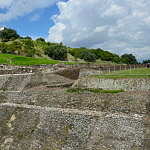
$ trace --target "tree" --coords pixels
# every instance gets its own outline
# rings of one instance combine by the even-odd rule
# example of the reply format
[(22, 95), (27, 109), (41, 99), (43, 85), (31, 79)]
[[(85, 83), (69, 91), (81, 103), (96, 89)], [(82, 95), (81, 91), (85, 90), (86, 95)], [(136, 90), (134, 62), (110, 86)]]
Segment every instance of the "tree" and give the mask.
[(95, 62), (96, 61), (96, 57), (95, 54), (94, 54), (90, 52), (86, 51), (87, 52), (82, 52), (80, 58), (85, 60), (87, 62)]
[(40, 37), (41, 38), (37, 38), (36, 41), (40, 41), (45, 42), (45, 39)]
[(150, 59), (149, 60), (145, 60), (144, 59), (143, 64), (150, 64)]
[(2, 42), (6, 42), (12, 40), (14, 40), (20, 37), (15, 30), (6, 28), (3, 29), (5, 30), (1, 30), (0, 33), (0, 38)]
[(58, 60), (67, 60), (67, 50), (66, 45), (65, 47), (62, 43), (58, 44), (54, 43), (49, 43), (49, 45), (47, 49), (46, 47), (45, 54), (47, 55), (53, 59)]
[(96, 59), (100, 59), (104, 61), (111, 61), (116, 63), (120, 63), (121, 61), (121, 60), (120, 56), (107, 51), (105, 51), (99, 48), (97, 49), (90, 49), (82, 47), (80, 48), (69, 48), (69, 53), (76, 58), (81, 58), (82, 60), (81, 56), (82, 56), (81, 54), (85, 52), (89, 52), (95, 55)]
[(121, 56), (121, 61), (126, 64), (137, 64), (138, 63), (135, 56), (132, 54), (125, 54)]

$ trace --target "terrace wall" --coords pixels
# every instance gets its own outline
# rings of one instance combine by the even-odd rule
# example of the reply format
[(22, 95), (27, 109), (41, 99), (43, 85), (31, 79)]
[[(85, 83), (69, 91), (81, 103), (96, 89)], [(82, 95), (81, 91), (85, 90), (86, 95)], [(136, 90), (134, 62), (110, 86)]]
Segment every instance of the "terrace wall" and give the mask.
[(46, 107), (67, 108), (74, 109), (87, 110), (102, 111), (116, 113), (126, 113), (145, 114), (150, 112), (150, 93), (149, 91), (133, 92), (126, 92), (113, 94), (103, 93), (97, 93), (99, 94), (93, 93), (69, 93), (64, 89), (59, 88), (45, 89), (38, 88), (31, 90), (31, 89), (24, 91), (20, 92), (8, 91), (0, 92), (0, 103), (10, 103), (23, 104), (34, 105), (43, 107), (48, 106)]
[(92, 77), (88, 77), (86, 78), (82, 78), (76, 81), (74, 85), (73, 86), (73, 87), (84, 88), (94, 88), (110, 90), (119, 90), (119, 89), (127, 91), (135, 91), (150, 90), (150, 78), (131, 78), (115, 79), (111, 79), (111, 78), (109, 79)]
[(68, 79), (59, 75), (54, 74), (50, 73), (37, 73), (35, 74), (32, 73), (28, 74), (21, 74), (5, 75), (0, 75), (0, 90), (7, 91), (5, 90), (12, 91), (21, 91), (25, 89), (25, 88), (29, 88), (42, 85), (47, 85), (52, 86), (60, 84), (67, 84), (72, 83), (74, 82), (70, 79)]

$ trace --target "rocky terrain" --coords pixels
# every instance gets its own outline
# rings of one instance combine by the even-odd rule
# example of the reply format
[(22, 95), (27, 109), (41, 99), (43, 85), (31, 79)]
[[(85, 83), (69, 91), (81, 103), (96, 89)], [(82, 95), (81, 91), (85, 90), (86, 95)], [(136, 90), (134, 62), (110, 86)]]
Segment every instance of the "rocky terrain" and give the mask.
[(0, 75), (0, 89), (1, 87), (0, 96), (0, 150), (149, 150), (150, 146), (150, 90), (128, 90), (118, 93), (95, 93), (87, 91), (81, 93), (75, 92), (69, 92), (68, 89), (76, 83), (79, 76), (79, 71), (81, 72), (80, 68), (70, 69), (62, 67), (56, 67), (48, 66), (41, 69), (34, 69), (34, 71), (25, 73), (25, 72), (17, 74), (9, 73)]

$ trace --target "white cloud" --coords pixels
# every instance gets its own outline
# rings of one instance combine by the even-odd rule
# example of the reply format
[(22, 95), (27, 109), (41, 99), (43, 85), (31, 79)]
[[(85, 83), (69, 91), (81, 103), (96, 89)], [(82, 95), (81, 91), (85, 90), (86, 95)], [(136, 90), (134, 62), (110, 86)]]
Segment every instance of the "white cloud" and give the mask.
[(0, 8), (5, 9), (5, 13), (0, 13), (0, 22), (8, 21), (17, 17), (22, 16), (26, 14), (30, 13), (36, 9), (40, 8), (44, 8), (49, 6), (53, 4), (59, 0), (0, 0)]
[(50, 28), (48, 40), (54, 42), (62, 42), (70, 46), (77, 47), (85, 46), (88, 47), (99, 47), (110, 50), (117, 53), (121, 54), (126, 52), (129, 53), (133, 53), (139, 58), (143, 58), (150, 57), (150, 16), (149, 18), (150, 11), (149, 6), (150, 8), (150, 1), (146, 0), (70, 0), (66, 2), (59, 2), (58, 6), (60, 13), (53, 17), (54, 26)]
[(13, 1), (14, 0), (0, 0), (0, 8), (3, 8), (1, 9), (6, 8), (10, 7)]

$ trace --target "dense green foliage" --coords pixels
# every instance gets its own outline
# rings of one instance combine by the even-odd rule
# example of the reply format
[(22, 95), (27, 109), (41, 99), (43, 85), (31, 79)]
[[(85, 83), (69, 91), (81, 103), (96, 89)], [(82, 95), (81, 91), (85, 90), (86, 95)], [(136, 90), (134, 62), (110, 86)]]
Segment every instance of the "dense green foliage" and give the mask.
[(43, 57), (43, 56), (45, 57), (46, 55), (55, 60), (67, 60), (67, 47), (61, 44), (53, 43), (46, 42), (41, 39), (35, 40), (35, 41), (28, 38), (21, 38), (13, 41), (5, 42), (0, 42), (0, 51), (1, 53), (12, 54), (21, 55), (19, 56), (36, 57), (34, 56)]
[(51, 58), (57, 60), (67, 60), (67, 48), (65, 46), (64, 47), (62, 43), (59, 44), (53, 43), (50, 44), (50, 42), (48, 46), (45, 50), (45, 54), (49, 56)]
[(115, 63), (135, 64), (138, 63), (135, 57), (131, 54), (125, 54), (120, 57), (119, 55), (104, 50), (99, 48), (97, 49), (90, 49), (82, 47), (80, 48), (71, 48), (67, 47), (61, 43), (54, 43), (46, 42), (45, 39), (41, 38), (37, 38), (36, 40), (32, 40), (32, 38), (27, 36), (28, 37), (23, 37), (19, 36), (15, 30), (4, 28), (5, 29), (0, 31), (0, 51), (1, 53), (12, 54), (30, 57), (48, 57), (55, 60), (63, 60), (67, 61), (67, 58), (69, 54), (76, 60), (83, 60), (86, 62), (96, 62), (107, 61)]
[(145, 60), (144, 59), (143, 64), (150, 64), (150, 60)]
[(95, 55), (96, 59), (99, 59), (105, 61), (111, 61), (117, 63), (121, 63), (121, 58), (117, 55), (107, 51), (105, 51), (101, 49), (94, 49), (80, 48), (70, 48), (69, 51), (69, 53), (77, 59), (78, 58), (82, 59), (82, 54), (88, 52), (89, 52)]
[(137, 64), (138, 63), (134, 55), (130, 54), (125, 54), (121, 56), (122, 62), (126, 64)]
[(80, 58), (86, 61), (87, 62), (96, 62), (96, 55), (95, 54), (88, 51), (85, 51), (80, 54)]
[(9, 54), (13, 54), (30, 57), (36, 57), (34, 56), (42, 57), (46, 55), (53, 59), (58, 60), (67, 60), (67, 47), (65, 46), (61, 43), (52, 43), (46, 42), (43, 38), (39, 38), (35, 40), (32, 40), (32, 38), (27, 36), (28, 37), (20, 37), (15, 30), (4, 28), (4, 30), (1, 30), (0, 33), (0, 52), (3, 53)]
[(15, 30), (6, 28), (3, 29), (5, 30), (0, 31), (0, 37), (1, 41), (7, 42), (6, 41), (14, 40), (20, 37)]

